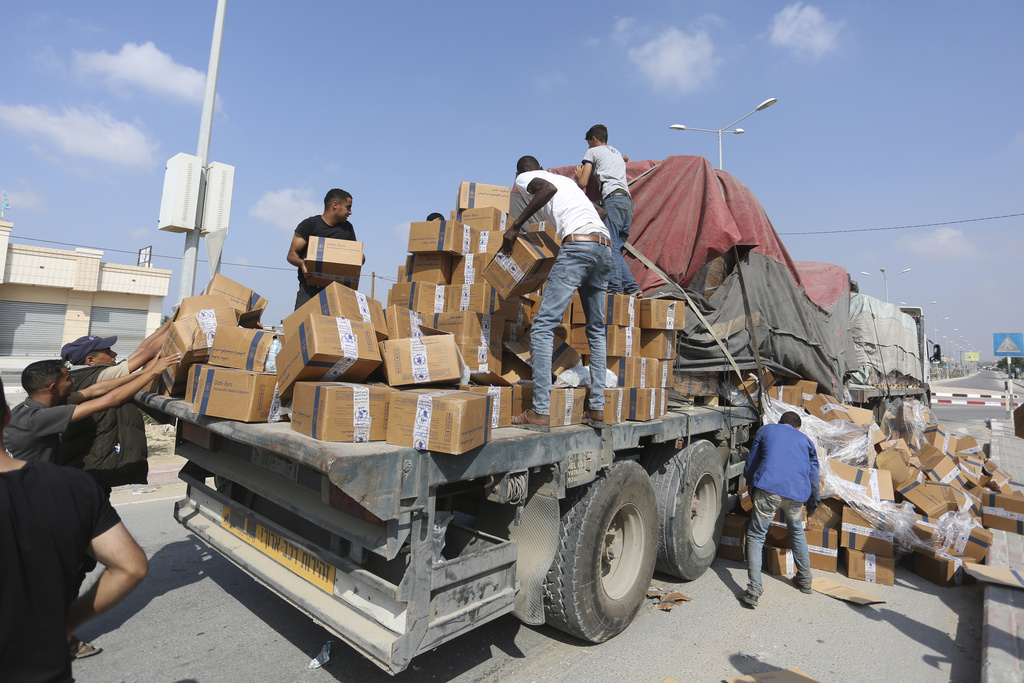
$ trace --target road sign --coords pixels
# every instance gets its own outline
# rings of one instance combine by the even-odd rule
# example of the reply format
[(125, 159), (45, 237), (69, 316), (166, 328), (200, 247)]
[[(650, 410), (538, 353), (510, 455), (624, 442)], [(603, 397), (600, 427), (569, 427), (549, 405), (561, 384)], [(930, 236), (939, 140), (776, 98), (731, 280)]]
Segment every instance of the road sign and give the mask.
[(994, 355), (998, 357), (1024, 356), (1024, 333), (995, 333), (993, 337), (994, 351)]
[(965, 352), (964, 357), (965, 361), (980, 361), (980, 352)]

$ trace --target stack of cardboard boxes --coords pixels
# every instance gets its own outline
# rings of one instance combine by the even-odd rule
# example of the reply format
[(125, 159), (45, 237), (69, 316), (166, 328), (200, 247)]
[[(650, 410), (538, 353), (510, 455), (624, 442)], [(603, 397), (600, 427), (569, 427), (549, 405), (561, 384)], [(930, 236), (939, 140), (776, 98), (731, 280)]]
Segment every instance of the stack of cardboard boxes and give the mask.
[[(963, 563), (983, 563), (992, 540), (991, 528), (1024, 534), (1024, 496), (1010, 488), (1008, 475), (985, 457), (973, 436), (954, 436), (940, 425), (920, 424), (920, 416), (928, 411), (912, 410), (908, 403), (901, 407), (906, 415), (887, 414), (879, 425), (866, 410), (842, 404), (827, 394), (808, 393), (808, 382), (771, 388), (769, 395), (825, 421), (839, 421), (860, 427), (869, 446), (866, 460), (856, 466), (828, 458), (828, 453), (820, 453), (823, 492), (830, 494), (805, 522), (812, 567), (835, 572), (843, 564), (848, 577), (892, 586), (897, 558), (905, 558), (913, 572), (939, 585), (952, 585), (964, 582)], [(777, 574), (794, 574), (786, 526), (779, 518), (766, 539), (765, 570)], [(743, 562), (748, 521), (746, 514), (730, 514), (726, 519), (719, 555)], [(739, 498), (742, 511), (749, 513), (751, 501), (745, 489)]]
[[(559, 246), (542, 222), (520, 237), (511, 257), (498, 256), (508, 219), (509, 188), (463, 182), (451, 220), (411, 223), (407, 260), (388, 296), (388, 308), (355, 290), (362, 260), (362, 244), (335, 240), (311, 241), (306, 269), (319, 276), (326, 289), (283, 320), (283, 334), (262, 329), (259, 319), (268, 302), (255, 292), (218, 274), (201, 296), (186, 298), (176, 314), (163, 351), (182, 353), (182, 361), (162, 376), (158, 391), (188, 399), (197, 414), (249, 422), (278, 421), (282, 404), (291, 406), (290, 425), (296, 431), (321, 440), (354, 442), (381, 441), (459, 455), (487, 442), (491, 429), (511, 425), (511, 418), (533, 405), (528, 329), (541, 298), (540, 293)], [(650, 420), (664, 414), (676, 330), (683, 328), (683, 302), (608, 296), (609, 365), (619, 376), (618, 386), (608, 387), (609, 421)], [(554, 343), (553, 366), (556, 375), (575, 368), (589, 357), (579, 299), (569, 310)], [(552, 425), (581, 423), (587, 391), (585, 387), (554, 387), (552, 394)]]

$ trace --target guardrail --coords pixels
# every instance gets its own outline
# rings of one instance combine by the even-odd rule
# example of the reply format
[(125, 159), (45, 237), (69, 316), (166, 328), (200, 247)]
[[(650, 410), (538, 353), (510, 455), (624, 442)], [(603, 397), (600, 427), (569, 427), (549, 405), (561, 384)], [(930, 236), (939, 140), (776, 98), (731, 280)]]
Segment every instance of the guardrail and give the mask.
[[(932, 392), (932, 404), (944, 404), (1007, 407), (1007, 397), (1005, 393), (990, 394), (954, 392)], [(1015, 408), (1021, 405), (1019, 394), (1010, 394), (1011, 408)]]

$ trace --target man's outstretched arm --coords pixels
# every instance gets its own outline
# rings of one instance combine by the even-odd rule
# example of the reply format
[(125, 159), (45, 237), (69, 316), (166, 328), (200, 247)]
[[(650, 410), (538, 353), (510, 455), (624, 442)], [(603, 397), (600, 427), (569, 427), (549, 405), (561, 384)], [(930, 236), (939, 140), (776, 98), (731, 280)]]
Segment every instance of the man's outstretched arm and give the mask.
[(89, 553), (106, 568), (93, 586), (73, 602), (70, 609), (67, 630), (69, 636), (83, 624), (108, 610), (122, 600), (144, 579), (148, 572), (148, 561), (145, 554), (121, 522), (93, 539), (89, 546)]

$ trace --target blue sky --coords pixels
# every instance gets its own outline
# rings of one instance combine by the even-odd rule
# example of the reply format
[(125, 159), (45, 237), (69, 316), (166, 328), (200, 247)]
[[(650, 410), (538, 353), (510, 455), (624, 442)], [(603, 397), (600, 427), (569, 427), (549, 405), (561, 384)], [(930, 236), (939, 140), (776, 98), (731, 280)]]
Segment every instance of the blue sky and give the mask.
[[(595, 122), (608, 124), (612, 144), (636, 160), (695, 153), (718, 163), (716, 135), (668, 129), (673, 122), (706, 129), (722, 127), (774, 96), (779, 103), (741, 122), (747, 134), (724, 136), (724, 167), (757, 194), (794, 259), (843, 264), (872, 296), (883, 297), (883, 280), (858, 274), (912, 270), (889, 280), (889, 299), (925, 306), (929, 329), (990, 357), (992, 332), (1024, 332), (1024, 297), (1019, 296), (1024, 217), (970, 220), (1024, 213), (1024, 40), (1024, 5), (1015, 0), (790, 3), (710, 0), (633, 3), (438, 3), (238, 2), (228, 2), (210, 158), (236, 167), (230, 232), (224, 250), (224, 274), (256, 289), (272, 301), (264, 322), (276, 322), (290, 311), (297, 280), (284, 260), (292, 229), (302, 218), (320, 212), (325, 190), (339, 186), (354, 194), (353, 222), (368, 254), (365, 270), (392, 278), (404, 258), (408, 222), (452, 209), (460, 180), (511, 185), (516, 158), (533, 153), (546, 167), (577, 163), (586, 149), (582, 134)], [(176, 300), (183, 236), (156, 231), (165, 160), (179, 152), (195, 154), (216, 2), (38, 2), (6, 6), (0, 48), (0, 185), (8, 194), (14, 242), (105, 248), (107, 261), (133, 263), (136, 250), (152, 244), (155, 266), (175, 270), (165, 310)], [(375, 295), (384, 302), (389, 282), (377, 280)], [(199, 264), (197, 289), (209, 279), (205, 263)]]

